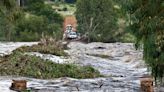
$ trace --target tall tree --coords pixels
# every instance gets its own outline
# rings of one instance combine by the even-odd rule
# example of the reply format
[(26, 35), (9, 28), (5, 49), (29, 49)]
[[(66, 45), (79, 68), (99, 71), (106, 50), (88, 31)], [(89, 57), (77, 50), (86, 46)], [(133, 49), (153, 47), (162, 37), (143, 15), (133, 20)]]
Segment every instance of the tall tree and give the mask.
[(130, 32), (136, 36), (137, 38), (136, 45), (137, 47), (141, 45), (141, 43), (143, 43), (144, 55), (144, 59), (148, 65), (152, 72), (152, 76), (153, 75), (155, 79), (160, 79), (161, 81), (164, 76), (164, 25), (164, 1), (162, 0), (125, 0), (124, 2), (124, 6), (127, 12), (128, 12), (128, 16), (130, 17), (129, 26)]
[(76, 15), (78, 23), (78, 27), (79, 31), (85, 35), (88, 39), (89, 43), (91, 41), (101, 41), (106, 42), (115, 41), (115, 36), (114, 38), (115, 32), (116, 27), (117, 29), (116, 22), (117, 21), (116, 18), (115, 13), (112, 1), (110, 0), (78, 0), (77, 2), (77, 6)]
[(34, 14), (38, 16), (46, 16), (44, 17), (48, 18), (49, 22), (52, 23), (62, 24), (63, 18), (59, 15), (61, 14), (59, 14), (53, 10), (52, 6), (44, 3), (45, 0), (30, 0), (26, 1), (25, 7), (26, 5), (25, 10), (28, 12)]

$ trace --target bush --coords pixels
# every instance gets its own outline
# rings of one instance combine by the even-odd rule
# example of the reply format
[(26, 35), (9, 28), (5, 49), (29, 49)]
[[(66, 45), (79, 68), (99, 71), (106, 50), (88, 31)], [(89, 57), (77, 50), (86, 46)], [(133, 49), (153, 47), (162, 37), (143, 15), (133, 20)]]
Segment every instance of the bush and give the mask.
[(61, 14), (59, 14), (53, 10), (54, 9), (50, 6), (52, 5), (43, 4), (45, 3), (41, 1), (43, 0), (40, 1), (38, 0), (38, 2), (36, 1), (37, 2), (32, 2), (26, 6), (28, 8), (25, 9), (26, 11), (39, 16), (43, 16), (49, 19), (47, 20), (51, 23), (57, 23), (62, 25), (63, 17), (59, 15)]
[(39, 41), (40, 37), (40, 35), (36, 32), (29, 31), (29, 33), (26, 29), (25, 31), (22, 31), (19, 33), (20, 35), (14, 38), (16, 42), (17, 41), (22, 41), (26, 42), (35, 41)]
[(8, 56), (1, 58), (0, 59), (1, 63), (0, 64), (0, 75), (3, 76), (13, 75), (22, 76), (38, 78), (42, 78), (46, 79), (53, 78), (64, 77), (81, 78), (92, 78), (99, 77), (100, 75), (100, 73), (96, 70), (93, 68), (89, 66), (83, 66), (83, 67), (70, 64), (60, 64), (54, 63), (50, 61), (41, 59), (41, 58), (34, 56), (30, 56), (22, 54), (24, 53), (18, 52), (16, 52)]
[(40, 43), (36, 45), (30, 46), (23, 46), (19, 48), (17, 48), (14, 52), (18, 51), (23, 52), (39, 52), (45, 54), (50, 54), (58, 56), (65, 56), (69, 55), (65, 52), (64, 51), (65, 48), (64, 45), (59, 42), (58, 42), (55, 40), (51, 38), (45, 38), (43, 39), (42, 39)]
[[(59, 36), (55, 38), (60, 38), (61, 40), (61, 31), (63, 19), (63, 17), (59, 14), (53, 10), (51, 6), (44, 3), (45, 0), (27, 0), (25, 1), (25, 5), (22, 9), (18, 6), (14, 5), (15, 6), (10, 9), (15, 8), (12, 10), (7, 10), (6, 7), (2, 7), (2, 11), (5, 13), (0, 12), (0, 40), (11, 41), (37, 41), (41, 38), (41, 34), (47, 35), (50, 36)], [(14, 0), (10, 0), (12, 1)]]
[(48, 21), (45, 17), (41, 16), (32, 15), (30, 14), (26, 14), (26, 17), (22, 18), (22, 20), (18, 21), (15, 28), (16, 31), (13, 38), (15, 38), (12, 40), (17, 41), (39, 41), (41, 39), (42, 35), (43, 34), (49, 36), (55, 36), (55, 38), (59, 39), (63, 38), (62, 37), (61, 25), (59, 24), (52, 23), (48, 23)]
[(28, 15), (28, 17), (25, 17), (16, 24), (16, 26), (15, 31), (16, 29), (15, 39), (13, 40), (18, 41), (38, 41), (41, 37), (40, 33), (41, 34), (47, 31), (47, 25), (48, 25), (43, 17), (39, 16), (32, 15)]

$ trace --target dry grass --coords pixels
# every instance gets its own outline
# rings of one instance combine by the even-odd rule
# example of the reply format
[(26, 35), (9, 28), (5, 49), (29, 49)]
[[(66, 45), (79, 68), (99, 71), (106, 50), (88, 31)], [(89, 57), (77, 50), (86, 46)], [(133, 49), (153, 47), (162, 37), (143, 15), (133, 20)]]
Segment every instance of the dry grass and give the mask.
[(65, 51), (64, 53), (64, 49), (67, 49), (67, 44), (62, 44), (62, 43), (55, 40), (51, 38), (43, 38), (45, 39), (41, 39), (41, 40), (37, 45), (29, 46), (23, 46), (15, 50), (15, 51), (28, 52), (37, 52), (45, 54), (50, 54), (58, 56), (67, 56), (68, 55)]

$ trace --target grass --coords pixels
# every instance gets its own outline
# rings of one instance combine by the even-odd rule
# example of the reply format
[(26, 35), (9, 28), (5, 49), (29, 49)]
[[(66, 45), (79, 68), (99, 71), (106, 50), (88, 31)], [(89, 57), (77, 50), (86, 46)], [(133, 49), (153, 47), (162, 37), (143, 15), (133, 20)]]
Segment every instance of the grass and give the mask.
[(22, 52), (16, 51), (13, 54), (3, 57), (0, 58), (0, 75), (3, 76), (12, 76), (10, 75), (21, 76), (37, 78), (47, 79), (54, 78), (64, 77), (81, 78), (93, 78), (101, 76), (99, 72), (90, 66), (79, 66), (71, 64), (60, 64), (54, 63), (50, 61), (41, 59), (41, 58), (35, 56), (31, 56), (23, 54)]

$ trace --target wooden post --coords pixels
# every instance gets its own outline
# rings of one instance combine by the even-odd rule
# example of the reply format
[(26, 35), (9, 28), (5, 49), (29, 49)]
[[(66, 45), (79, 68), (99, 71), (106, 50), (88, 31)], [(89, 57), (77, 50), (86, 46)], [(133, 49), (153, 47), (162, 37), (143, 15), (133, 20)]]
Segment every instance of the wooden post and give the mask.
[(12, 82), (10, 89), (13, 90), (18, 91), (22, 91), (27, 89), (27, 81), (25, 80), (13, 80), (13, 84)]
[(153, 81), (153, 79), (151, 78), (141, 78), (140, 83), (141, 81), (141, 88), (142, 92), (154, 92)]

